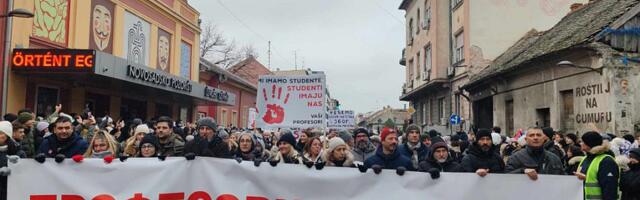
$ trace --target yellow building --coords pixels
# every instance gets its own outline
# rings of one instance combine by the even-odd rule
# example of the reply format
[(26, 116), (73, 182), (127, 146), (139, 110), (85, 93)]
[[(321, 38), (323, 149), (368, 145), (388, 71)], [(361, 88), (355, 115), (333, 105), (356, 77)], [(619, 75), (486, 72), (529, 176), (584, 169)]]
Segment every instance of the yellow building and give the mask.
[[(195, 106), (217, 103), (230, 104), (235, 100), (233, 96), (213, 95), (212, 90), (198, 83), (199, 75), (199, 43), (200, 39), (199, 12), (189, 5), (186, 0), (103, 0), (80, 1), (62, 0), (35, 0), (33, 1), (15, 1), (14, 8), (24, 8), (32, 11), (36, 16), (29, 19), (13, 19), (12, 44), (13, 52), (9, 77), (7, 110), (14, 113), (23, 108), (29, 108), (35, 111), (37, 115), (43, 116), (53, 111), (54, 106), (59, 103), (63, 103), (63, 111), (69, 113), (80, 113), (89, 108), (96, 116), (100, 117), (108, 114), (115, 119), (122, 118), (130, 119), (136, 117), (146, 119), (162, 115), (171, 116), (176, 119), (193, 121)], [(88, 70), (77, 70), (79, 62), (63, 64), (47, 62), (45, 55), (61, 56), (66, 55), (76, 56), (81, 55), (85, 58), (92, 54), (91, 59), (86, 60)], [(74, 51), (70, 49), (91, 50), (89, 51)], [(32, 49), (46, 49), (39, 52)]]

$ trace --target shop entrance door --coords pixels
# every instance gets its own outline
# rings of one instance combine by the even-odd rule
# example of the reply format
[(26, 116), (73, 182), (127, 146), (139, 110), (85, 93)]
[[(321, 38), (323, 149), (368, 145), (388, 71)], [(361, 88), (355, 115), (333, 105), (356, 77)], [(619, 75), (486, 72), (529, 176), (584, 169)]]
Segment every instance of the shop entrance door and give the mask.
[(35, 108), (37, 116), (41, 116), (44, 117), (48, 116), (54, 112), (55, 110), (55, 105), (58, 104), (60, 95), (60, 90), (56, 88), (54, 88), (38, 86), (37, 88), (36, 95), (36, 103)]
[(143, 121), (147, 119), (147, 103), (143, 101), (140, 101), (132, 99), (122, 98), (120, 110), (120, 116), (127, 122), (134, 119), (135, 118), (139, 118), (143, 120)]

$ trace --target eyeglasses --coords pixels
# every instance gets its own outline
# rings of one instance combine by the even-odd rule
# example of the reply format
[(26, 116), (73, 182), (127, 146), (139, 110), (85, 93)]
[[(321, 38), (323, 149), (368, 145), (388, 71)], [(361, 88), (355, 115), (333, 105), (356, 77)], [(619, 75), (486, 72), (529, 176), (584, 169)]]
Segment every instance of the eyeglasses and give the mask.
[(143, 144), (141, 147), (141, 149), (155, 149), (155, 146), (151, 144)]

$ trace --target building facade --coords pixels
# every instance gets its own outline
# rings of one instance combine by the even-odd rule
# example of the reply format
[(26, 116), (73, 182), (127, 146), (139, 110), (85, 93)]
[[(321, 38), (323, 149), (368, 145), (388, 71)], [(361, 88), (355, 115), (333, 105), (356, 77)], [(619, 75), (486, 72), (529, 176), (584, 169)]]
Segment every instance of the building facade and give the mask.
[(379, 110), (365, 114), (358, 114), (357, 118), (357, 122), (358, 127), (364, 127), (371, 131), (375, 134), (379, 134), (385, 126), (387, 126), (390, 124), (394, 124), (395, 129), (403, 131), (411, 117), (406, 109), (395, 109), (390, 106), (386, 106)]
[(640, 118), (637, 114), (640, 108), (634, 100), (640, 98), (637, 85), (640, 80), (637, 36), (626, 34), (638, 25), (640, 6), (636, 0), (613, 0), (611, 1), (594, 1), (578, 8), (549, 30), (544, 32), (531, 32), (497, 58), (491, 65), (471, 79), (464, 89), (470, 92), (475, 113), (479, 113), (480, 127), (501, 126), (506, 134), (512, 134), (518, 129), (524, 129), (531, 126), (550, 127), (564, 132), (581, 134), (592, 130), (620, 135), (637, 133), (640, 125)]
[[(485, 68), (494, 59), (521, 37), (533, 29), (544, 30), (552, 26), (567, 13), (572, 2), (568, 1), (555, 1), (550, 6), (534, 1), (521, 2), (480, 0), (476, 1), (454, 0), (437, 1), (433, 0), (403, 0), (399, 9), (406, 11), (406, 46), (399, 64), (406, 66), (406, 81), (402, 89), (400, 100), (410, 102), (411, 107), (417, 111), (412, 114), (412, 121), (426, 129), (433, 129), (446, 134), (450, 134), (458, 130), (467, 130), (476, 123), (469, 101), (469, 94), (460, 88), (476, 73)], [(463, 119), (460, 125), (452, 126), (449, 122), (449, 117), (455, 114)]]
[[(180, 120), (193, 121), (196, 105), (211, 103), (233, 104), (234, 96), (222, 100), (205, 95), (205, 85), (199, 84), (199, 43), (200, 39), (199, 12), (189, 5), (186, 0), (151, 0), (139, 1), (105, 0), (77, 1), (65, 0), (37, 0), (33, 1), (15, 1), (14, 8), (23, 8), (31, 11), (36, 15), (30, 19), (14, 19), (12, 30), (12, 49), (44, 49), (55, 57), (66, 49), (90, 50), (85, 56), (93, 55), (86, 67), (90, 70), (61, 70), (62, 68), (77, 69), (80, 63), (72, 63), (62, 67), (59, 63), (42, 63), (16, 62), (20, 57), (14, 53), (9, 76), (8, 111), (15, 112), (23, 108), (31, 108), (40, 116), (44, 116), (52, 112), (55, 104), (62, 103), (64, 112), (79, 113), (90, 110), (97, 116), (109, 115), (115, 119), (121, 118), (125, 119), (138, 118), (147, 119), (162, 115), (167, 115)], [(36, 53), (23, 58), (44, 56)], [(23, 51), (30, 54), (34, 51)]]

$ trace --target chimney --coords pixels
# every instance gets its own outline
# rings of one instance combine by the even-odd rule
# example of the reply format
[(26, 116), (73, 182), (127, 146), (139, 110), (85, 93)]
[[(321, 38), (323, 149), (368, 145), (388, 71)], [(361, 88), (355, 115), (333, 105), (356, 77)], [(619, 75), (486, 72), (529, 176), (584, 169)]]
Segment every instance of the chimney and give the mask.
[(573, 3), (570, 7), (570, 13), (575, 11), (583, 7), (583, 4), (581, 3)]

